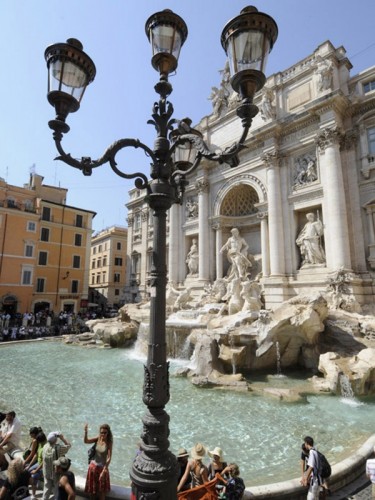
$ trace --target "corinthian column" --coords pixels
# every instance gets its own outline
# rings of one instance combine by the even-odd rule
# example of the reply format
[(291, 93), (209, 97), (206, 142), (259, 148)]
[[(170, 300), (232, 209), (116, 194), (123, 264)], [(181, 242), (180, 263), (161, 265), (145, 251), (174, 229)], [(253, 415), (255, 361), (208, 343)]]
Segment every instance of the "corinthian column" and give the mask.
[(180, 281), (179, 270), (179, 264), (178, 257), (181, 252), (179, 248), (179, 233), (181, 226), (181, 206), (178, 204), (173, 204), (170, 209), (169, 216), (169, 243), (168, 266), (168, 273), (169, 281), (175, 284)]
[(261, 244), (262, 266), (262, 271), (263, 277), (268, 277), (270, 273), (269, 252), (269, 240), (268, 219), (267, 221), (268, 214), (265, 212), (259, 212), (257, 215), (258, 219), (260, 219), (261, 223)]
[(215, 260), (216, 264), (216, 279), (221, 279), (223, 276), (223, 263), (222, 256), (220, 253), (220, 249), (221, 249), (223, 245), (222, 238), (222, 229), (220, 223), (216, 223), (218, 224), (213, 225), (213, 228), (216, 232), (215, 244), (216, 244)]
[(351, 269), (350, 252), (345, 193), (339, 145), (342, 135), (337, 128), (332, 129), (326, 128), (318, 136), (316, 140), (320, 154), (320, 169), (324, 194), (324, 209), (325, 239), (327, 262), (327, 267), (335, 270), (340, 268)]
[(202, 178), (196, 181), (195, 186), (198, 192), (198, 207), (199, 211), (198, 216), (199, 238), (198, 246), (199, 250), (199, 280), (208, 281), (209, 277), (209, 246), (208, 211), (208, 192), (209, 184), (207, 178)]
[(262, 158), (266, 165), (267, 169), (268, 210), (269, 241), (270, 261), (270, 275), (273, 276), (285, 275), (285, 261), (284, 238), (282, 207), (280, 176), (280, 158), (278, 152), (266, 153)]

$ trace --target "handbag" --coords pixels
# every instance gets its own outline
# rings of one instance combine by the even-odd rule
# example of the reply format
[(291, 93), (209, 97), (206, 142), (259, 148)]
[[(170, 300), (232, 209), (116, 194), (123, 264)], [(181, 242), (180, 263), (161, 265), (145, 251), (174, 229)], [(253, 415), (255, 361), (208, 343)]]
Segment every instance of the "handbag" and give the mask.
[(88, 450), (88, 462), (90, 465), (90, 462), (94, 459), (96, 451), (96, 441)]

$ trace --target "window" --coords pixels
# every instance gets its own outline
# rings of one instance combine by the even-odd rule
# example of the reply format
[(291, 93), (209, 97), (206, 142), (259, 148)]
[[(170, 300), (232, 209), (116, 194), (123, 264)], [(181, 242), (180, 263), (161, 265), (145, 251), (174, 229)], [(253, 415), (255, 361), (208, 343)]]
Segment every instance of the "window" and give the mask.
[(121, 250), (121, 242), (117, 242), (116, 246), (117, 250)]
[(71, 283), (71, 293), (78, 293), (78, 280), (72, 280)]
[(136, 213), (134, 219), (134, 229), (136, 230), (141, 228), (142, 221), (141, 218), (141, 213)]
[(120, 273), (114, 273), (114, 282), (120, 282)]
[(36, 223), (31, 221), (28, 221), (27, 224), (27, 231), (30, 232), (35, 232), (36, 230)]
[(102, 282), (105, 283), (106, 281), (106, 272), (103, 272), (102, 275)]
[(114, 261), (114, 265), (117, 266), (122, 266), (122, 258), (118, 257), (115, 257)]
[(97, 249), (96, 245), (94, 248), (93, 246), (93, 254), (96, 254), (97, 250)]
[(373, 81), (368, 82), (363, 86), (364, 90), (364, 93), (367, 93), (373, 90), (375, 90), (375, 80), (371, 80)]
[(45, 291), (45, 279), (43, 278), (37, 278), (36, 291), (36, 292), (41, 293)]
[(92, 266), (91, 264), (92, 269), (95, 269), (96, 265), (96, 260), (94, 260), (96, 259), (92, 260)]
[(102, 245), (99, 245), (98, 248), (98, 252), (101, 253), (102, 251)]
[(34, 246), (30, 244), (26, 244), (25, 247), (25, 256), (28, 257), (33, 257), (33, 254)]
[(51, 211), (50, 207), (43, 207), (42, 210), (42, 220), (46, 221), (50, 221), (51, 219)]
[(74, 245), (77, 246), (82, 246), (82, 234), (75, 234), (75, 240)]
[(49, 242), (49, 229), (47, 228), (41, 228), (41, 241)]
[(75, 226), (78, 227), (83, 227), (83, 216), (79, 214), (76, 214), (76, 219)]
[(47, 265), (47, 252), (43, 251), (40, 251), (39, 254), (38, 264), (41, 265)]
[(107, 264), (107, 256), (104, 256), (103, 259), (103, 266), (106, 266)]
[(95, 276), (93, 273), (91, 276), (91, 284), (95, 284)]
[(114, 295), (117, 296), (119, 296), (120, 290), (119, 289), (115, 289)]
[(80, 261), (81, 259), (79, 255), (74, 255), (73, 258), (73, 268), (80, 268)]
[(99, 273), (96, 275), (96, 284), (100, 284), (100, 279), (101, 277)]
[(374, 127), (367, 129), (368, 140), (368, 144), (369, 154), (371, 155), (375, 155), (375, 127)]
[(97, 262), (97, 266), (99, 269), (102, 265), (101, 262), (102, 262), (100, 258), (98, 258)]
[(32, 270), (27, 268), (24, 268), (22, 271), (22, 285), (29, 285), (31, 284), (32, 276)]
[(15, 208), (17, 207), (15, 199), (11, 198), (8, 198), (7, 201), (7, 206), (10, 208)]
[(33, 202), (32, 200), (28, 200), (28, 199), (24, 201), (25, 210), (30, 212), (34, 211), (34, 207)]
[(108, 243), (106, 242), (104, 245), (104, 250), (106, 251), (108, 247)]

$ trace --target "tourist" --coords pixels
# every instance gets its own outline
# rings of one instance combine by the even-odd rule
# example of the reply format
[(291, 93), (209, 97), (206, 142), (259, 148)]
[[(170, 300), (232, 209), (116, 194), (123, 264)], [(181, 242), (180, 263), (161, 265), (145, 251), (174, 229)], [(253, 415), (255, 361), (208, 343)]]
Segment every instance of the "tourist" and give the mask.
[[(370, 480), (372, 484), (372, 498), (375, 498), (375, 458), (371, 458), (366, 460), (366, 475)], [(374, 447), (374, 453), (375, 451), (375, 445)]]
[(213, 451), (208, 451), (208, 456), (212, 458), (208, 466), (208, 479), (210, 480), (214, 479), (216, 473), (223, 475), (223, 470), (227, 467), (228, 463), (223, 460), (223, 453), (221, 448), (217, 447), (215, 447)]
[(301, 475), (301, 481), (308, 467), (307, 463), (308, 463), (309, 452), (308, 451), (304, 443), (302, 443), (301, 450), (301, 455), (300, 459), (301, 469), (302, 474)]
[(238, 465), (234, 463), (230, 463), (222, 472), (222, 474), (225, 475), (229, 474), (229, 478), (226, 483), (224, 489), (218, 498), (224, 498), (227, 500), (240, 500), (243, 496), (245, 485), (243, 480), (240, 476), (240, 471)]
[[(180, 448), (178, 451), (177, 457), (178, 467), (178, 483), (179, 485), (180, 481), (184, 475), (189, 463), (189, 454), (185, 448)], [(189, 473), (184, 484), (181, 485), (180, 491), (185, 491), (191, 488), (191, 477)]]
[(191, 488), (204, 484), (208, 482), (208, 472), (207, 467), (203, 464), (202, 460), (206, 454), (206, 449), (201, 443), (197, 443), (192, 449), (191, 452), (192, 460), (188, 462), (185, 472), (178, 484), (177, 491), (180, 492), (188, 479), (189, 475), (191, 475)]
[(93, 458), (90, 462), (87, 474), (85, 489), (85, 492), (89, 494), (91, 499), (98, 496), (100, 500), (104, 500), (105, 496), (110, 490), (110, 484), (109, 465), (111, 461), (113, 444), (113, 437), (109, 424), (101, 424), (98, 437), (88, 438), (88, 424), (86, 423), (84, 427), (84, 443), (89, 444), (95, 444), (95, 453)]
[(63, 456), (58, 459), (53, 462), (53, 463), (56, 468), (56, 472), (58, 479), (58, 488), (57, 493), (56, 500), (75, 500), (75, 477), (73, 473), (69, 470), (71, 463), (70, 459), (64, 456)]
[(7, 465), (7, 461), (4, 454), (8, 453), (9, 454), (16, 449), (20, 448), (21, 430), (21, 423), (17, 417), (15, 411), (11, 411), (6, 414), (5, 421), (5, 425), (3, 426), (0, 438), (0, 467), (2, 468)]
[(0, 493), (0, 499), (13, 499), (20, 500), (29, 496), (30, 472), (24, 469), (23, 462), (22, 458), (16, 458), (10, 462), (7, 472), (7, 477), (4, 482), (1, 488)]
[(39, 433), (43, 431), (41, 427), (31, 427), (29, 431), (29, 435), (31, 439), (29, 446), (25, 451), (23, 455), (24, 462), (24, 466), (25, 468), (29, 466), (33, 459), (36, 454), (38, 446), (38, 443), (36, 438)]
[(319, 459), (318, 454), (314, 446), (314, 442), (312, 437), (306, 436), (304, 439), (305, 448), (307, 449), (309, 453), (307, 465), (308, 467), (302, 478), (301, 483), (309, 488), (307, 496), (307, 500), (319, 500), (320, 480), (318, 475), (318, 471)]
[(36, 488), (39, 481), (43, 480), (43, 449), (47, 442), (47, 438), (43, 432), (39, 432), (36, 437), (37, 447), (36, 453), (33, 458), (29, 464), (26, 468), (31, 474), (32, 484), (32, 495), (35, 499), (36, 492)]
[[(42, 454), (43, 460), (43, 468), (44, 484), (42, 500), (49, 500), (50, 497), (56, 495), (57, 485), (57, 477), (53, 462), (60, 457), (66, 455), (71, 446), (71, 445), (60, 432), (56, 431), (54, 432), (50, 432), (47, 437), (47, 444), (44, 446)], [(57, 443), (59, 438), (63, 444)]]

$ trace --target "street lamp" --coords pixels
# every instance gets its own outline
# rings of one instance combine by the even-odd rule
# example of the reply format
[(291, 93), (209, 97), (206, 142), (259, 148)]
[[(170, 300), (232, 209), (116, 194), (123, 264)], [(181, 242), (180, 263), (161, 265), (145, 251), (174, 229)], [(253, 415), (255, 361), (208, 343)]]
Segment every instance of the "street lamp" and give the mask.
[[(243, 132), (238, 142), (220, 152), (212, 152), (204, 142), (201, 134), (192, 128), (190, 119), (179, 120), (172, 118), (173, 106), (167, 99), (173, 90), (167, 76), (177, 68), (180, 50), (187, 37), (188, 30), (183, 19), (169, 10), (164, 10), (149, 17), (144, 28), (152, 46), (152, 66), (159, 72), (160, 78), (154, 88), (160, 99), (154, 103), (150, 124), (154, 125), (157, 135), (152, 149), (136, 139), (121, 139), (113, 143), (98, 160), (93, 160), (89, 157), (75, 158), (65, 152), (61, 144), (63, 134), (69, 131), (66, 119), (69, 113), (77, 111), (87, 86), (94, 80), (96, 71), (94, 63), (83, 51), (82, 43), (75, 39), (70, 39), (65, 43), (54, 44), (46, 49), (45, 56), (49, 73), (48, 84), (48, 100), (56, 109), (56, 118), (48, 122), (59, 154), (58, 159), (88, 175), (92, 175), (92, 170), (108, 162), (116, 174), (127, 179), (135, 178), (135, 187), (147, 190), (145, 200), (154, 213), (153, 253), (150, 289), (151, 301), (148, 352), (144, 375), (143, 402), (148, 407), (142, 420), (143, 424), (141, 452), (135, 459), (130, 473), (134, 499), (156, 499), (163, 500), (176, 499), (177, 467), (176, 457), (169, 451), (169, 417), (164, 408), (169, 400), (169, 365), (167, 361), (165, 328), (166, 316), (166, 222), (167, 212), (174, 203), (181, 203), (186, 184), (186, 177), (197, 168), (202, 158), (238, 166), (238, 154), (243, 148), (253, 118), (259, 111), (253, 103), (254, 94), (262, 88), (266, 79), (264, 74), (266, 58), (277, 38), (277, 25), (271, 17), (257, 11), (256, 7), (247, 7), (236, 17), (227, 23), (222, 33), (221, 41), (229, 59), (232, 87), (242, 97), (236, 113), (242, 120)], [(142, 148), (151, 160), (150, 178), (140, 172), (131, 174), (125, 173), (117, 167), (116, 154), (125, 147)]]

